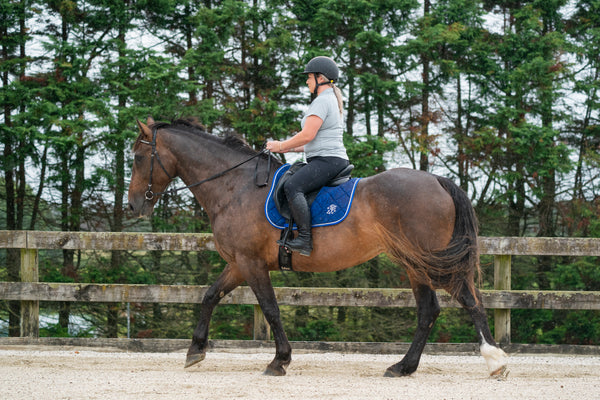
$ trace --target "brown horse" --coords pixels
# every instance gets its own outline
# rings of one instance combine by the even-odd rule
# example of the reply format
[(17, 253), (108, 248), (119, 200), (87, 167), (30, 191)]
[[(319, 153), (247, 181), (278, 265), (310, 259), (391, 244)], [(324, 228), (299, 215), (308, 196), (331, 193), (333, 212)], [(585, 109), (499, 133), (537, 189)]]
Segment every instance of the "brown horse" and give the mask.
[[(361, 180), (358, 184), (352, 208), (347, 218), (338, 225), (313, 229), (314, 249), (310, 257), (294, 256), (294, 270), (322, 272), (342, 270), (364, 262), (381, 253), (386, 253), (406, 267), (417, 305), (418, 323), (413, 342), (402, 360), (387, 369), (385, 376), (408, 376), (417, 369), (427, 338), (440, 311), (435, 289), (441, 288), (447, 291), (470, 313), (479, 337), (480, 349), (491, 375), (503, 374), (506, 370), (507, 356), (496, 344), (491, 335), (479, 292), (474, 283), (474, 277), (479, 268), (477, 245), (477, 222), (470, 201), (463, 191), (447, 179), (411, 169), (394, 169)], [(278, 269), (278, 247), (276, 242), (281, 232), (269, 224), (264, 214), (264, 205), (269, 189), (255, 185), (255, 170), (257, 161), (263, 169), (270, 165), (270, 177), (282, 163), (270, 155), (256, 152), (235, 137), (222, 138), (206, 133), (200, 125), (187, 121), (178, 121), (172, 124), (157, 124), (149, 117), (147, 124), (137, 121), (141, 132), (133, 148), (134, 161), (128, 197), (130, 209), (135, 216), (150, 216), (158, 198), (174, 177), (180, 177), (206, 211), (211, 221), (216, 248), (228, 265), (203, 298), (200, 321), (194, 331), (185, 366), (188, 367), (205, 359), (211, 314), (220, 299), (245, 281), (252, 289), (272, 330), (277, 354), (264, 373), (283, 376), (291, 360), (291, 347), (284, 331), (269, 271)]]

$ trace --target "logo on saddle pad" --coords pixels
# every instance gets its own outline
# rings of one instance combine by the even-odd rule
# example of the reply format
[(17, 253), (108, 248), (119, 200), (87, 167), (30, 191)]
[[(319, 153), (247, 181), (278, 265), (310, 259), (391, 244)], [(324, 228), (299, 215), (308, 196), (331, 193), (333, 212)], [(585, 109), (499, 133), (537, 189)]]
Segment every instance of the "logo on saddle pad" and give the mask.
[[(340, 223), (346, 218), (350, 210), (357, 184), (360, 178), (352, 178), (339, 186), (331, 187), (323, 187), (318, 192), (307, 196), (309, 203), (312, 201), (311, 207), (312, 227), (320, 227), (334, 225)], [(271, 225), (279, 229), (285, 229), (287, 226), (287, 219), (289, 215), (283, 216), (276, 203), (276, 197), (281, 198), (275, 192), (278, 186), (279, 181), (290, 167), (290, 164), (285, 164), (277, 170), (273, 178), (271, 187), (265, 203), (265, 214), (267, 219)], [(281, 212), (285, 213), (284, 208)]]

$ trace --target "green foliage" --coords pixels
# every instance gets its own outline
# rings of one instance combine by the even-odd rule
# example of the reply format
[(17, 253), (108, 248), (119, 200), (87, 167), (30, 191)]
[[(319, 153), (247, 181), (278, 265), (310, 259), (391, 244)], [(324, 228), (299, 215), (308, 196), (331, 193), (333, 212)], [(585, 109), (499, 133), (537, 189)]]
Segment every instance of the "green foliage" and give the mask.
[(74, 335), (71, 334), (68, 327), (64, 327), (57, 323), (43, 327), (40, 327), (39, 332), (40, 337), (85, 337), (90, 338), (88, 337), (93, 337), (91, 330), (85, 331), (79, 331)]
[(281, 110), (278, 102), (274, 100), (264, 99), (258, 97), (251, 101), (249, 107), (239, 112), (236, 119), (231, 121), (234, 128), (248, 138), (250, 142), (255, 148), (259, 148), (265, 143), (267, 139), (276, 138), (285, 138), (296, 127), (298, 114), (297, 112), (290, 109)]
[(215, 312), (211, 320), (210, 337), (217, 339), (253, 339), (253, 306), (249, 305), (228, 305), (219, 307)]
[(62, 269), (61, 265), (55, 262), (51, 263), (46, 260), (42, 262), (46, 265), (40, 265), (40, 269), (42, 272), (41, 280), (48, 282), (63, 282), (72, 283), (75, 281), (73, 277), (71, 277), (64, 275)]
[(364, 177), (373, 175), (385, 171), (385, 164), (384, 159), (385, 155), (397, 147), (396, 143), (385, 138), (377, 136), (356, 137), (350, 137), (345, 134), (344, 141), (350, 161), (356, 166), (353, 172), (353, 176)]
[[(430, 342), (455, 343), (475, 343), (479, 341), (478, 336), (471, 319), (467, 312), (461, 309), (442, 309), (442, 310), (433, 328), (429, 338)], [(493, 327), (493, 319), (488, 318), (489, 325)]]
[(569, 264), (557, 264), (550, 274), (549, 279), (553, 290), (569, 290), (592, 291), (600, 291), (600, 271), (598, 267), (598, 259), (595, 257), (581, 257), (574, 262)]
[(598, 322), (600, 322), (600, 313), (596, 311), (530, 310), (512, 310), (512, 315), (514, 326), (518, 326), (518, 329), (513, 329), (512, 338), (514, 343), (573, 344), (598, 345), (600, 332)]
[(334, 341), (339, 340), (340, 335), (333, 322), (329, 320), (322, 320), (318, 320), (310, 321), (304, 326), (299, 327), (298, 330), (304, 340), (313, 341)]

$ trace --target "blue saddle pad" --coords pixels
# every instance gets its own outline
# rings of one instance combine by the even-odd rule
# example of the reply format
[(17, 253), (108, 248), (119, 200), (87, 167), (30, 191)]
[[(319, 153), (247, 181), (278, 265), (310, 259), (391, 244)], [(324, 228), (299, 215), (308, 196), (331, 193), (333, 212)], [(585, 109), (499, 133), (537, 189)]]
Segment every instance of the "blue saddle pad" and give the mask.
[[(349, 181), (341, 185), (333, 187), (323, 187), (319, 192), (311, 207), (312, 227), (320, 227), (334, 225), (343, 221), (349, 213), (357, 184), (360, 178), (351, 178)], [(289, 168), (291, 164), (285, 164), (277, 170), (274, 176), (270, 190), (265, 203), (265, 214), (267, 219), (271, 225), (279, 229), (284, 229), (287, 225), (285, 218), (281, 216), (277, 208), (273, 199), (273, 193), (278, 181)]]

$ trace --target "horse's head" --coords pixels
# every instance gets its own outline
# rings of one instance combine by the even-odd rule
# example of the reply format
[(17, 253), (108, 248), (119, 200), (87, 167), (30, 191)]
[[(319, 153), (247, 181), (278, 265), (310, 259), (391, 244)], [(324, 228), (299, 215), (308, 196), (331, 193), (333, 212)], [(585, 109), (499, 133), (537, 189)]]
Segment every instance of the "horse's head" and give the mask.
[(131, 178), (128, 193), (129, 208), (134, 216), (143, 217), (151, 214), (161, 192), (163, 192), (176, 174), (176, 160), (168, 149), (158, 132), (154, 120), (149, 116), (147, 124), (137, 121), (140, 133), (134, 145), (133, 150), (134, 159)]

